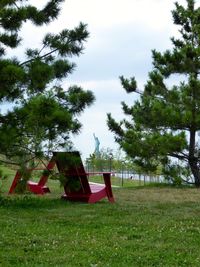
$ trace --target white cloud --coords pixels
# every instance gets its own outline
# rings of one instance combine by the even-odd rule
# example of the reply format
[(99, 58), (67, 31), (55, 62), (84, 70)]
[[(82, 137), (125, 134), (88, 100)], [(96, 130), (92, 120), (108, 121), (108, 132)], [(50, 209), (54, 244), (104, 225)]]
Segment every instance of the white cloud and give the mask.
[(146, 26), (150, 28), (159, 30), (165, 28), (163, 27), (168, 27), (169, 23), (170, 10), (173, 6), (173, 1), (169, 0), (162, 1), (160, 0), (109, 0), (83, 0), (75, 0), (71, 1), (67, 1), (64, 6), (62, 13), (63, 21), (68, 25), (74, 25), (76, 22), (81, 20), (84, 21), (93, 27), (102, 28), (110, 28), (123, 24), (139, 22)]

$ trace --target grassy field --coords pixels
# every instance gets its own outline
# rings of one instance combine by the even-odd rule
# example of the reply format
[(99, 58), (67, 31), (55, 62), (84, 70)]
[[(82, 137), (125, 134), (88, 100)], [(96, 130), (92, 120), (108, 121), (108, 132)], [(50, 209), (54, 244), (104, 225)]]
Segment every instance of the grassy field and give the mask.
[(43, 196), (37, 196), (30, 194), (8, 196), (6, 191), (11, 179), (4, 181), (0, 201), (0, 226), (1, 230), (0, 247), (0, 266), (81, 266), (85, 267), (118, 266), (199, 266), (200, 258), (199, 250), (200, 244), (200, 190), (192, 188), (173, 188), (164, 186), (156, 187), (151, 186), (141, 187), (121, 187), (113, 188), (116, 204), (111, 204), (105, 199), (95, 204), (70, 203), (60, 199), (62, 190), (56, 181), (49, 181), (53, 193)]

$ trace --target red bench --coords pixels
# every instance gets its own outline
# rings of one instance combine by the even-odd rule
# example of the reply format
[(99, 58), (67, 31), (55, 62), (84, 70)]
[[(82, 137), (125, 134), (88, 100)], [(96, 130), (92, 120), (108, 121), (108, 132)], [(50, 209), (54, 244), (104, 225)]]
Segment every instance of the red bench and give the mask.
[[(55, 161), (53, 160), (51, 160), (48, 164), (45, 169), (37, 169), (31, 168), (33, 169), (28, 169), (26, 170), (31, 172), (35, 170), (43, 170), (47, 171), (42, 175), (38, 183), (32, 181), (28, 181), (27, 184), (27, 189), (32, 192), (36, 194), (42, 194), (49, 193), (50, 191), (49, 187), (46, 186), (47, 181), (49, 176), (55, 165)], [(14, 192), (17, 185), (18, 181), (23, 178), (22, 172), (21, 174), (19, 171), (18, 169), (13, 180), (12, 184), (10, 188), (9, 193), (10, 194)]]
[[(111, 184), (111, 172), (100, 172), (86, 173), (80, 155), (78, 151), (74, 151), (72, 152), (53, 152), (53, 156), (52, 158), (46, 167), (47, 172), (42, 175), (38, 183), (31, 181), (27, 181), (27, 189), (32, 192), (36, 194), (42, 194), (49, 193), (50, 189), (46, 185), (49, 176), (56, 164), (59, 174), (59, 175), (63, 175), (64, 181), (64, 193), (62, 196), (63, 199), (74, 201), (79, 201), (91, 203), (95, 203), (103, 198), (107, 197), (110, 202), (114, 202)], [(88, 182), (89, 175), (102, 175), (104, 180), (104, 184), (97, 184)], [(17, 185), (18, 181), (22, 178), (22, 174), (18, 171), (17, 171), (9, 191), (9, 193), (13, 193)], [(29, 169), (30, 172), (35, 169)]]
[[(111, 173), (109, 172), (89, 173), (85, 172), (85, 171), (80, 155), (78, 151), (74, 151), (72, 152), (54, 152), (53, 154), (59, 173), (62, 173), (65, 177), (69, 177), (72, 181), (76, 181), (76, 182), (79, 187), (78, 189), (73, 189), (70, 185), (70, 181), (64, 184), (64, 190), (65, 192), (62, 197), (63, 199), (75, 201), (81, 201), (91, 203), (95, 203), (103, 198), (107, 197), (110, 202), (114, 202), (114, 199), (111, 186)], [(89, 175), (103, 175), (104, 184), (99, 184), (89, 183), (88, 179)]]

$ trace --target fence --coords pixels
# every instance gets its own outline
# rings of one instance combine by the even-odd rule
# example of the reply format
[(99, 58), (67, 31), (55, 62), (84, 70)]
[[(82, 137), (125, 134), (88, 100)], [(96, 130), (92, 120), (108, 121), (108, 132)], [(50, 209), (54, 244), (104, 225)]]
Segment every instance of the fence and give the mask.
[(107, 171), (110, 172), (111, 170), (111, 178), (116, 182), (114, 183), (120, 186), (131, 185), (144, 185), (150, 183), (162, 183), (166, 182), (163, 177), (162, 175), (152, 175), (141, 173), (137, 173), (132, 170), (128, 170), (123, 168), (120, 170), (114, 171), (107, 167), (108, 168), (102, 168), (98, 169), (91, 165), (84, 166), (88, 173), (89, 172)]

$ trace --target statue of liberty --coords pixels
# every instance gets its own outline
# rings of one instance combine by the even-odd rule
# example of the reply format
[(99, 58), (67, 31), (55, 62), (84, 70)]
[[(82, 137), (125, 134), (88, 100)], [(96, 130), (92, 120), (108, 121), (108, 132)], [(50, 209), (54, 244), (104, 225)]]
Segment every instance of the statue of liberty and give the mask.
[(95, 142), (95, 151), (94, 152), (95, 156), (99, 156), (100, 152), (99, 148), (100, 144), (100, 142), (98, 138), (98, 136), (97, 138), (93, 132), (93, 134)]

